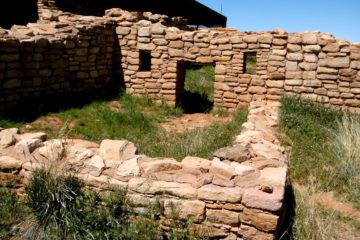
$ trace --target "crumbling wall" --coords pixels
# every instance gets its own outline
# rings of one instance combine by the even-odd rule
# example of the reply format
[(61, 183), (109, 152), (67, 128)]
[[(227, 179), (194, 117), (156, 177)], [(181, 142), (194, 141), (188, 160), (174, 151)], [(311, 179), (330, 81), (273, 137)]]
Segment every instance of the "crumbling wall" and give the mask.
[[(79, 139), (54, 139), (46, 141), (46, 133), (34, 133), (20, 134), (17, 129), (0, 129), (0, 173), (11, 171), (25, 180), (37, 168), (53, 166), (55, 170), (75, 174), (89, 186), (99, 191), (115, 190), (120, 188), (126, 190), (129, 199), (140, 212), (144, 212), (144, 207), (151, 203), (160, 204), (161, 214), (160, 221), (165, 227), (171, 218), (175, 215), (184, 220), (190, 220), (194, 223), (191, 227), (206, 236), (217, 239), (262, 239), (267, 240), (274, 239), (278, 233), (280, 219), (284, 210), (284, 196), (287, 173), (287, 158), (284, 150), (276, 136), (276, 129), (278, 117), (278, 103), (257, 101), (250, 104), (248, 119), (243, 125), (243, 129), (232, 145), (216, 151), (212, 160), (188, 156), (180, 162), (170, 158), (153, 158), (136, 154), (136, 147), (132, 143), (125, 140), (103, 140), (100, 145)], [(172, 213), (173, 208), (178, 214)]]
[(58, 101), (64, 101), (60, 98), (71, 95), (78, 96), (92, 92), (98, 92), (108, 86), (112, 79), (115, 42), (114, 27), (111, 23), (88, 21), (84, 25), (80, 20), (75, 23), (58, 22), (29, 24), (25, 27), (14, 25), (10, 31), (6, 32), (0, 40), (0, 111), (8, 110), (15, 106), (30, 103), (35, 99), (42, 99), (43, 97), (58, 96)]

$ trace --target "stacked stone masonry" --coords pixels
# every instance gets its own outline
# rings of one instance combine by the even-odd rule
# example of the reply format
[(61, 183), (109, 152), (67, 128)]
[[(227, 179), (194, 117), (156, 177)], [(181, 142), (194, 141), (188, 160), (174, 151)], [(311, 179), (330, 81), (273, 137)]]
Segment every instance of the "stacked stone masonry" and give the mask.
[[(174, 159), (153, 158), (136, 154), (137, 150), (133, 143), (123, 140), (103, 140), (100, 145), (95, 143), (77, 139), (54, 139), (46, 141), (46, 133), (30, 133), (20, 134), (18, 129), (0, 129), (0, 174), (5, 174), (10, 170), (26, 182), (32, 171), (42, 167), (55, 169), (59, 172), (73, 173), (86, 182), (88, 186), (100, 191), (114, 190), (121, 188), (127, 190), (127, 197), (136, 205), (136, 209), (140, 214), (149, 203), (160, 204), (161, 214), (161, 222), (165, 228), (169, 220), (174, 214), (171, 209), (178, 211), (178, 216), (182, 219), (191, 219), (194, 223), (192, 227), (203, 234), (216, 239), (274, 239), (277, 233), (281, 216), (283, 212), (284, 194), (287, 172), (287, 159), (283, 148), (276, 137), (276, 130), (278, 113), (277, 109), (278, 103), (257, 101), (250, 104), (248, 120), (243, 126), (242, 132), (236, 139), (233, 145), (216, 151), (212, 160), (189, 156), (178, 162)], [(22, 184), (19, 189), (21, 193)]]
[[(127, 92), (137, 95), (148, 95), (160, 101), (164, 100), (173, 106), (178, 102), (182, 93), (183, 63), (213, 64), (215, 68), (215, 81), (214, 106), (233, 109), (258, 99), (279, 100), (283, 94), (295, 95), (345, 109), (357, 111), (360, 105), (360, 44), (351, 44), (345, 40), (336, 40), (332, 35), (318, 32), (288, 33), (281, 30), (266, 32), (241, 32), (230, 29), (213, 29), (187, 30), (177, 24), (176, 19), (169, 20), (166, 16), (148, 13), (128, 12), (118, 9), (107, 10), (104, 17), (79, 16), (57, 10), (52, 1), (39, 1), (40, 20), (37, 24), (30, 23), (26, 26), (13, 26), (11, 30), (0, 30), (0, 111), (5, 110), (30, 98), (53, 93), (82, 92), (87, 90), (103, 88), (112, 80), (119, 83), (123, 81)], [(256, 74), (244, 74), (244, 56), (247, 52), (257, 54)], [(151, 53), (151, 71), (141, 71), (140, 51)]]

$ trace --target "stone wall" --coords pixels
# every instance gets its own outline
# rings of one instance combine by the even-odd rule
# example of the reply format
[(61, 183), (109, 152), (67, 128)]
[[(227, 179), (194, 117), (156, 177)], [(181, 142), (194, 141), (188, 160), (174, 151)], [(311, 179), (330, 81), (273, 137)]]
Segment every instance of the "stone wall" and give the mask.
[(46, 133), (32, 133), (20, 134), (18, 129), (0, 129), (0, 176), (9, 172), (17, 175), (25, 180), (36, 169), (42, 167), (52, 167), (58, 172), (73, 173), (86, 182), (88, 186), (100, 191), (116, 190), (120, 188), (127, 191), (127, 196), (135, 205), (137, 212), (143, 212), (148, 203), (160, 204), (161, 214), (160, 221), (165, 228), (173, 216), (173, 208), (181, 219), (194, 221), (192, 227), (203, 234), (216, 239), (259, 239), (266, 240), (275, 238), (278, 233), (282, 215), (284, 211), (284, 195), (287, 172), (287, 158), (276, 136), (276, 130), (278, 114), (277, 103), (256, 101), (250, 104), (248, 119), (244, 124), (242, 132), (236, 139), (232, 146), (223, 148), (216, 151), (212, 160), (188, 156), (180, 162), (170, 158), (153, 158), (138, 154), (134, 144), (125, 140), (103, 140), (100, 145), (95, 143), (77, 139), (54, 139), (46, 141)]
[[(283, 94), (295, 95), (342, 108), (357, 111), (360, 105), (360, 44), (351, 44), (345, 40), (336, 41), (332, 35), (318, 32), (306, 33), (289, 33), (279, 30), (264, 32), (240, 32), (230, 29), (210, 29), (188, 30), (181, 19), (170, 19), (163, 15), (147, 13), (129, 12), (118, 9), (107, 10), (104, 17), (86, 17), (58, 11), (52, 0), (38, 0), (40, 22), (23, 26), (14, 25), (9, 31), (0, 30), (0, 111), (22, 102), (27, 97), (31, 98), (47, 93), (79, 92), (104, 87), (112, 80), (118, 83), (123, 81), (127, 92), (137, 95), (147, 94), (160, 101), (164, 100), (174, 106), (182, 99), (185, 63), (213, 64), (215, 68), (215, 79), (214, 106), (232, 109), (247, 104), (256, 99), (279, 100)], [(255, 54), (257, 59), (255, 75), (244, 73), (244, 55), (248, 53)], [(151, 70), (142, 71), (140, 55), (142, 51), (151, 54)]]
[[(82, 22), (80, 18), (70, 24), (65, 22), (37, 23), (30, 23), (26, 26), (19, 26), (15, 25), (8, 31), (3, 33), (0, 43), (0, 112), (36, 99), (54, 95), (58, 96), (79, 95), (92, 91), (96, 92), (107, 87), (113, 78), (113, 64), (115, 43), (114, 25), (103, 21)], [(60, 97), (59, 101), (63, 101)]]
[[(208, 29), (193, 31), (185, 31), (174, 28), (168, 28), (160, 24), (142, 20), (134, 24), (119, 21), (116, 31), (120, 40), (122, 66), (126, 86), (128, 92), (141, 95), (147, 94), (157, 99), (164, 99), (174, 106), (180, 93), (178, 86), (185, 80), (181, 78), (181, 63), (185, 62), (215, 65), (215, 107), (236, 108), (257, 99), (279, 100), (283, 94), (297, 95), (303, 98), (309, 98), (316, 101), (349, 109), (356, 110), (360, 105), (359, 95), (360, 71), (360, 44), (351, 44), (345, 40), (336, 41), (332, 35), (318, 32), (308, 33), (289, 33), (279, 30), (268, 32), (239, 32), (235, 30), (223, 29)], [(244, 55), (248, 53), (256, 54), (257, 61), (255, 74), (244, 74)], [(140, 60), (139, 56), (139, 51), (151, 51), (151, 71), (139, 71)]]

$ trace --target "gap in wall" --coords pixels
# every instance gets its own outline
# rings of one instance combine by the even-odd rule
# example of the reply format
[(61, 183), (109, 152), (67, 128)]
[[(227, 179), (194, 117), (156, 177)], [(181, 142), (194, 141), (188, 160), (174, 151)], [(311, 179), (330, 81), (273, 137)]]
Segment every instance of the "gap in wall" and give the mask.
[(214, 93), (215, 71), (215, 66), (212, 64), (200, 64), (192, 62), (178, 62), (177, 66), (177, 70), (176, 97), (176, 106), (182, 108), (185, 113), (207, 113), (211, 111), (213, 107), (214, 103)]

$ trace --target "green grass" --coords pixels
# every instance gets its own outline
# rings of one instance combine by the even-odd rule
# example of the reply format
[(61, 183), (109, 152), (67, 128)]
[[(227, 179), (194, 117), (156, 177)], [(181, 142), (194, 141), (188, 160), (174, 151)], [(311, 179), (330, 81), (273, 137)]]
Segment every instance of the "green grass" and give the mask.
[(49, 127), (45, 124), (39, 125), (33, 124), (34, 130), (46, 132), (50, 138), (55, 138), (60, 135), (69, 138), (80, 138), (100, 143), (104, 139), (125, 139), (134, 142), (140, 153), (153, 157), (173, 157), (180, 160), (186, 156), (191, 155), (201, 157), (210, 157), (214, 150), (230, 144), (235, 136), (240, 133), (242, 123), (246, 120), (247, 112), (244, 108), (235, 113), (232, 121), (228, 123), (221, 123), (213, 124), (205, 128), (189, 130), (182, 133), (168, 132), (161, 128), (160, 124), (166, 121), (170, 118), (180, 116), (182, 113), (180, 109), (170, 107), (165, 104), (155, 104), (150, 98), (144, 97), (141, 98), (124, 95), (117, 102), (118, 109), (116, 111), (112, 110), (108, 102), (95, 102), (82, 108), (75, 108), (56, 113), (50, 113), (47, 117), (54, 117), (60, 119), (66, 126), (59, 129), (54, 129)]
[(281, 125), (281, 130), (289, 139), (283, 138), (283, 145), (291, 145), (290, 160), (290, 170), (291, 178), (301, 184), (306, 184), (315, 177), (321, 188), (326, 191), (331, 189), (334, 185), (329, 183), (333, 182), (333, 176), (329, 173), (333, 172), (333, 167), (337, 162), (337, 158), (334, 153), (332, 141), (333, 134), (337, 127), (337, 123), (342, 117), (342, 112), (330, 109), (320, 105), (307, 101), (300, 101), (290, 98), (285, 98), (282, 102), (280, 123)]
[(24, 218), (28, 213), (24, 203), (20, 202), (17, 197), (15, 192), (4, 187), (0, 187), (0, 239), (8, 239), (14, 232), (15, 227), (24, 220)]
[(210, 65), (204, 65), (199, 68), (195, 67), (186, 69), (185, 84), (185, 90), (189, 91), (192, 93), (197, 93), (204, 96), (208, 96), (207, 97), (209, 101), (213, 101), (214, 97), (214, 88), (215, 74), (215, 70), (214, 66)]
[[(119, 240), (143, 240), (166, 239), (188, 240), (201, 239), (190, 231), (192, 224), (191, 220), (181, 220), (174, 218), (170, 226), (170, 230), (166, 232), (160, 227), (160, 203), (149, 204), (144, 210), (142, 214), (137, 214), (132, 204), (127, 199), (124, 191), (114, 189), (113, 192), (100, 195), (93, 191), (83, 188), (83, 183), (78, 179), (57, 168), (56, 172), (50, 169), (37, 169), (31, 176), (25, 188), (27, 198), (25, 203), (19, 201), (15, 195), (7, 190), (0, 189), (0, 239), (10, 239), (10, 235), (17, 237), (24, 235), (28, 239), (95, 239), (104, 240), (108, 239)], [(20, 215), (18, 207), (21, 206), (25, 208), (26, 203), (26, 214)], [(11, 230), (15, 224), (21, 225), (20, 231)]]
[(250, 74), (256, 74), (256, 56), (254, 55), (250, 55), (250, 54), (245, 57), (245, 73)]
[(291, 147), (289, 152), (290, 178), (295, 187), (295, 199), (296, 203), (294, 225), (294, 239), (302, 240), (309, 239), (338, 239), (339, 234), (338, 222), (343, 222), (360, 233), (357, 222), (342, 219), (338, 213), (330, 209), (325, 209), (312, 198), (313, 194), (325, 191), (334, 191), (339, 199), (348, 201), (358, 208), (360, 207), (360, 156), (359, 152), (360, 146), (360, 117), (325, 107), (319, 104), (308, 101), (301, 101), (291, 98), (284, 98), (282, 102), (280, 122), (280, 136), (283, 145), (287, 145)]

